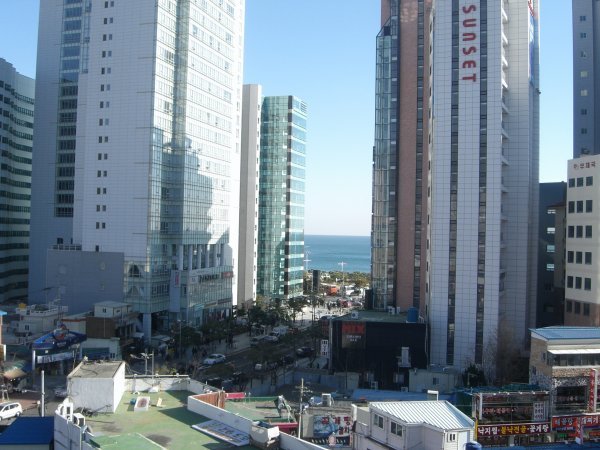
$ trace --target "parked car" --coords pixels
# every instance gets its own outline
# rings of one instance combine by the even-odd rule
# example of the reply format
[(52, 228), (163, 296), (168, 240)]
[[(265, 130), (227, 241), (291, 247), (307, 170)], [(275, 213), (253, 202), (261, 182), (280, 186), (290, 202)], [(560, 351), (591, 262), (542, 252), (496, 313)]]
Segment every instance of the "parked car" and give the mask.
[(282, 356), (280, 360), (281, 364), (285, 366), (286, 365), (293, 364), (295, 361), (295, 357), (292, 355), (284, 355), (286, 356)]
[(18, 402), (6, 402), (0, 404), (0, 420), (5, 420), (10, 418), (19, 417), (23, 412), (22, 405)]
[(299, 357), (309, 357), (313, 355), (314, 351), (312, 348), (304, 346), (305, 347), (301, 347), (296, 350), (296, 355)]
[(276, 362), (267, 362), (263, 363), (256, 363), (254, 369), (254, 370), (258, 372), (272, 370), (276, 369), (278, 367), (278, 363)]
[(54, 389), (54, 396), (57, 398), (66, 398), (68, 395), (68, 391), (66, 386), (64, 385), (60, 386), (59, 386)]
[(250, 340), (250, 346), (252, 347), (256, 347), (264, 340), (265, 336), (261, 336), (257, 337), (252, 337)]
[(275, 343), (279, 341), (280, 337), (279, 333), (275, 332), (272, 332), (268, 334), (270, 335), (265, 336), (264, 339), (266, 342), (270, 342)]
[(203, 364), (208, 365), (214, 365), (216, 364), (225, 362), (226, 357), (222, 354), (210, 354), (208, 357), (203, 360)]

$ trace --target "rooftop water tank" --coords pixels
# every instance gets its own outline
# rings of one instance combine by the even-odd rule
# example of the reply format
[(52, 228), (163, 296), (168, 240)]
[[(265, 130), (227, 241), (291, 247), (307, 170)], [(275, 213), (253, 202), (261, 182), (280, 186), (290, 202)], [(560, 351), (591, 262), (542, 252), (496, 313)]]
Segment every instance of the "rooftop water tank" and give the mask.
[(419, 312), (418, 308), (414, 307), (410, 307), (407, 311), (407, 317), (406, 322), (409, 323), (417, 323), (418, 321), (419, 316)]

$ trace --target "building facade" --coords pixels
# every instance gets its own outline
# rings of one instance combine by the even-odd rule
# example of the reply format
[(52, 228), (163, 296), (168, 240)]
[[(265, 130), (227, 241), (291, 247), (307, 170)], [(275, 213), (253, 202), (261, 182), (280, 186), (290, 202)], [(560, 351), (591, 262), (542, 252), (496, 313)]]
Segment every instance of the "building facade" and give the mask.
[(538, 1), (516, 1), (461, 0), (436, 3), (433, 11), (432, 114), (430, 164), (428, 283), (428, 319), (431, 329), (431, 363), (462, 367), (472, 363), (495, 367), (495, 353), (513, 349), (522, 351), (527, 347), (528, 328), (535, 320), (539, 151)]
[(405, 310), (410, 307), (424, 308), (426, 274), (425, 269), (427, 213), (428, 141), (429, 101), (428, 97), (429, 75), (430, 15), (432, 0), (381, 0), (381, 29), (377, 37), (376, 76), (375, 138), (373, 154), (372, 231), (371, 283), (374, 309), (386, 310), (388, 306), (400, 307)]
[(600, 219), (600, 212), (598, 207), (600, 200), (600, 156), (596, 155), (578, 157), (569, 161), (568, 172), (567, 207), (566, 270), (564, 324), (570, 326), (600, 326), (600, 282), (598, 258), (600, 254), (600, 238), (597, 224)]
[(573, 158), (581, 155), (600, 154), (600, 126), (595, 119), (596, 111), (596, 100), (600, 92), (600, 79), (596, 76), (600, 63), (596, 49), (600, 36), (598, 28), (600, 24), (600, 2), (596, 0), (572, 0), (573, 57)]
[(244, 304), (247, 309), (256, 298), (258, 223), (259, 158), (260, 152), (260, 133), (262, 93), (262, 86), (249, 84), (243, 86), (241, 156), (240, 191), (239, 237), (238, 278), (238, 307)]
[(32, 147), (33, 134), (35, 85), (34, 80), (17, 72), (11, 64), (0, 57), (0, 176), (0, 302), (13, 301), (25, 299), (27, 295), (28, 277), (29, 237), (31, 181)]
[(306, 134), (307, 106), (303, 101), (293, 96), (277, 96), (263, 98), (261, 116), (260, 163), (257, 273), (257, 294), (272, 299), (288, 299), (303, 295), (304, 252), (304, 227)]
[(555, 183), (539, 183), (539, 212), (538, 233), (539, 239), (538, 254), (536, 327), (543, 327), (563, 324), (564, 298), (566, 226), (565, 206), (566, 198), (566, 182), (557, 182)]
[(573, 440), (576, 436), (583, 440), (596, 439), (600, 436), (600, 411), (598, 411), (600, 359), (600, 331), (599, 327), (546, 327), (531, 330), (531, 354), (529, 368), (529, 381), (549, 391), (549, 412), (555, 441)]
[[(225, 315), (236, 301), (235, 279), (238, 233), (241, 103), (244, 23), (244, 0), (182, 0), (178, 1), (112, 0), (104, 2), (50, 0), (41, 3), (40, 12), (36, 89), (42, 93), (36, 113), (41, 125), (36, 128), (32, 194), (32, 233), (29, 295), (32, 302), (41, 302), (44, 288), (62, 285), (62, 277), (86, 277), (84, 267), (51, 280), (47, 278), (47, 251), (123, 252), (123, 299), (144, 315), (144, 333), (150, 337), (152, 314), (176, 317), (193, 324)], [(64, 288), (63, 297), (74, 295)]]

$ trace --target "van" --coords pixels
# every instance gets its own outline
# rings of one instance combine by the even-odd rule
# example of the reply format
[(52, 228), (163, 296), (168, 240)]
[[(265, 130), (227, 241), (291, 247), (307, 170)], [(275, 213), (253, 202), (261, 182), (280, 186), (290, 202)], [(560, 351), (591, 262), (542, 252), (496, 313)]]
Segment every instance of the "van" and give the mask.
[(18, 402), (6, 402), (0, 404), (0, 420), (4, 420), (20, 416), (23, 412), (22, 405)]

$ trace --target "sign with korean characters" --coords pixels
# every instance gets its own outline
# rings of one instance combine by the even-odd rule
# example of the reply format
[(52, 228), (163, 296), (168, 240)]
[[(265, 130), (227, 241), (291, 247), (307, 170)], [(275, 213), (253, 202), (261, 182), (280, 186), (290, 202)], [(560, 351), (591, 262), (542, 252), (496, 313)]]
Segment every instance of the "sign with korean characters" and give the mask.
[(540, 423), (530, 423), (508, 424), (482, 425), (477, 425), (477, 436), (500, 436), (523, 435), (528, 435), (549, 433), (551, 430), (549, 422), (542, 422)]

